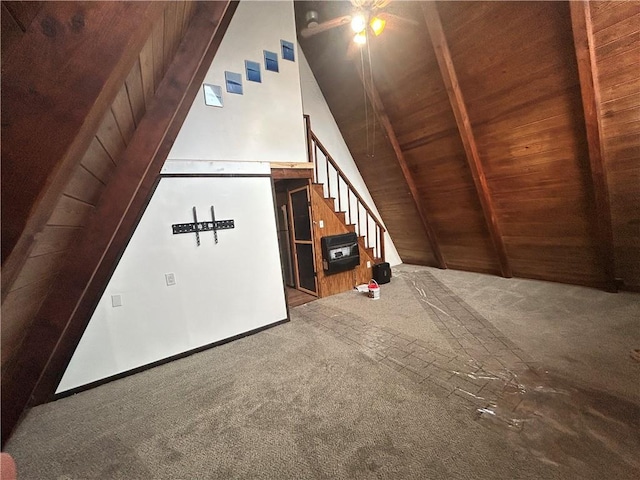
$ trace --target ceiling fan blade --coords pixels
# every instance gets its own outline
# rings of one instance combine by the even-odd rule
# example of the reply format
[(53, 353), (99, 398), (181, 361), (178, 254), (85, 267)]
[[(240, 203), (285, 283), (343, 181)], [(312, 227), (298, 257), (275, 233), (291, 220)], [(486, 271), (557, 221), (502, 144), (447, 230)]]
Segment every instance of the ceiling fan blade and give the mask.
[(379, 16), (384, 19), (391, 22), (398, 24), (403, 24), (406, 26), (415, 27), (420, 26), (420, 22), (406, 17), (387, 12), (380, 12)]
[(344, 15), (344, 16), (335, 18), (319, 24), (313, 27), (304, 28), (300, 31), (300, 35), (304, 38), (307, 38), (319, 33), (347, 24), (351, 22), (352, 16), (350, 15)]

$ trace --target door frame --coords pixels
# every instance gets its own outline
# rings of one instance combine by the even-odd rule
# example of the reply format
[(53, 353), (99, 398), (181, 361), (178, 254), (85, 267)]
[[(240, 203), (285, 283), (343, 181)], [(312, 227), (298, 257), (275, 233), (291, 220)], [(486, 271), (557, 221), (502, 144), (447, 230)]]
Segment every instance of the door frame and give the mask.
[[(293, 263), (296, 289), (318, 297), (318, 287), (317, 268), (315, 256), (316, 252), (312, 214), (310, 185), (308, 183), (306, 186), (293, 189), (287, 191), (288, 199), (289, 229), (291, 240), (292, 251), (291, 251)], [(309, 215), (311, 240), (304, 240), (300, 241), (295, 239), (295, 224), (293, 214), (293, 210), (291, 195), (302, 190), (306, 190), (307, 195)], [(310, 244), (312, 247), (312, 257), (314, 273), (314, 278), (315, 292), (300, 286), (300, 275), (298, 267), (298, 261), (297, 244)]]

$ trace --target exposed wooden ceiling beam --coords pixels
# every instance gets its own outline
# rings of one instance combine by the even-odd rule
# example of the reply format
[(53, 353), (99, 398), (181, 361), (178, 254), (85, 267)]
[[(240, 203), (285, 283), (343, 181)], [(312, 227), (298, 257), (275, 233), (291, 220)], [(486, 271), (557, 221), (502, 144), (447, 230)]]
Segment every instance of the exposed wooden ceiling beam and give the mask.
[(360, 65), (355, 61), (354, 64), (373, 110), (381, 125), (394, 151), (397, 160), (409, 189), (414, 204), (418, 213), (433, 253), (439, 268), (446, 269), (447, 265), (441, 251), (434, 231), (428, 220), (422, 204), (418, 190), (406, 161), (393, 127), (380, 96), (371, 78), (366, 80)]
[(155, 98), (118, 163), (116, 171), (101, 197), (95, 213), (75, 249), (75, 255), (67, 261), (58, 280), (35, 318), (12, 370), (2, 377), (2, 436), (4, 442), (27, 407), (51, 399), (64, 372), (117, 263), (125, 248), (153, 192), (161, 168), (180, 129), (220, 44), (237, 6), (237, 2), (200, 2), (182, 44), (156, 92)]
[(614, 247), (610, 203), (603, 145), (602, 112), (596, 59), (590, 6), (589, 2), (569, 2), (570, 6), (572, 26), (584, 113), (589, 154), (591, 176), (595, 201), (598, 232), (598, 245), (605, 272), (607, 284), (606, 289), (616, 293)]
[(439, 15), (434, 1), (422, 2), (422, 7), (425, 20), (441, 73), (455, 117), (466, 154), (467, 162), (469, 166), (483, 211), (489, 232), (497, 254), (502, 275), (506, 277), (512, 277), (512, 272), (504, 243), (482, 165), (464, 100), (459, 84)]
[(82, 159), (105, 113), (112, 103), (150, 33), (154, 22), (164, 11), (164, 2), (43, 2), (24, 34), (2, 59), (2, 297), (3, 301), (28, 256), (36, 236), (42, 231), (73, 171)]

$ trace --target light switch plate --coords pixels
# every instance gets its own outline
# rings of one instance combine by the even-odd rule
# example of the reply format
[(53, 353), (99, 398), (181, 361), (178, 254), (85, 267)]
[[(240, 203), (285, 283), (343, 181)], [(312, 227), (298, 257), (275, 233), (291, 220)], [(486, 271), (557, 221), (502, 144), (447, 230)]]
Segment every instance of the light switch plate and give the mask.
[(174, 273), (166, 273), (165, 276), (166, 284), (167, 286), (171, 286), (176, 285), (176, 278)]
[(111, 296), (112, 303), (112, 307), (118, 307), (122, 306), (122, 296), (118, 294)]
[(368, 260), (366, 264), (367, 268), (371, 268), (371, 262), (369, 261)]
[(324, 222), (323, 220), (319, 220), (319, 228), (324, 228)]

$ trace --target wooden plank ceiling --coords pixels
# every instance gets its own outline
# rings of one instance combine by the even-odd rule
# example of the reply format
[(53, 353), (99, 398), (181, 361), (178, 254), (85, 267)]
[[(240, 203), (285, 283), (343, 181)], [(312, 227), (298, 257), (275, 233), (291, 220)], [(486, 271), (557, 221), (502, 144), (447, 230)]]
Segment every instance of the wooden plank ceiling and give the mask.
[[(616, 287), (640, 290), (640, 2), (591, 2), (586, 5), (590, 21), (579, 28), (569, 2), (396, 2), (391, 2), (384, 10), (406, 19), (389, 18), (386, 30), (359, 52), (353, 45), (350, 27), (341, 26), (299, 41), (333, 114), (404, 262), (438, 266), (426, 227), (417, 210), (422, 208), (446, 267), (593, 286), (615, 291)], [(302, 30), (306, 11), (313, 7), (320, 13), (320, 22), (354, 12), (350, 2), (296, 2), (296, 22)], [(594, 60), (588, 74), (595, 78), (598, 129), (589, 126), (596, 121), (582, 96), (588, 89), (576, 59), (592, 54)], [(597, 155), (589, 146), (591, 137), (602, 140)], [(366, 98), (372, 88), (379, 97), (378, 104)], [(416, 204), (411, 201), (412, 183), (417, 191)], [(409, 176), (402, 176), (402, 162), (408, 167)], [(588, 44), (580, 40), (588, 35), (594, 39)], [(383, 130), (386, 117), (391, 125)], [(393, 152), (396, 141), (401, 152)]]
[[(235, 8), (228, 9), (229, 2), (202, 3), (186, 1), (147, 2), (2, 2), (2, 70), (2, 253), (2, 436), (4, 442), (28, 402), (50, 399), (96, 304), (149, 196), (158, 173), (217, 48)], [(43, 48), (50, 53), (45, 57), (28, 55)], [(74, 112), (66, 112), (71, 104), (75, 106)]]

